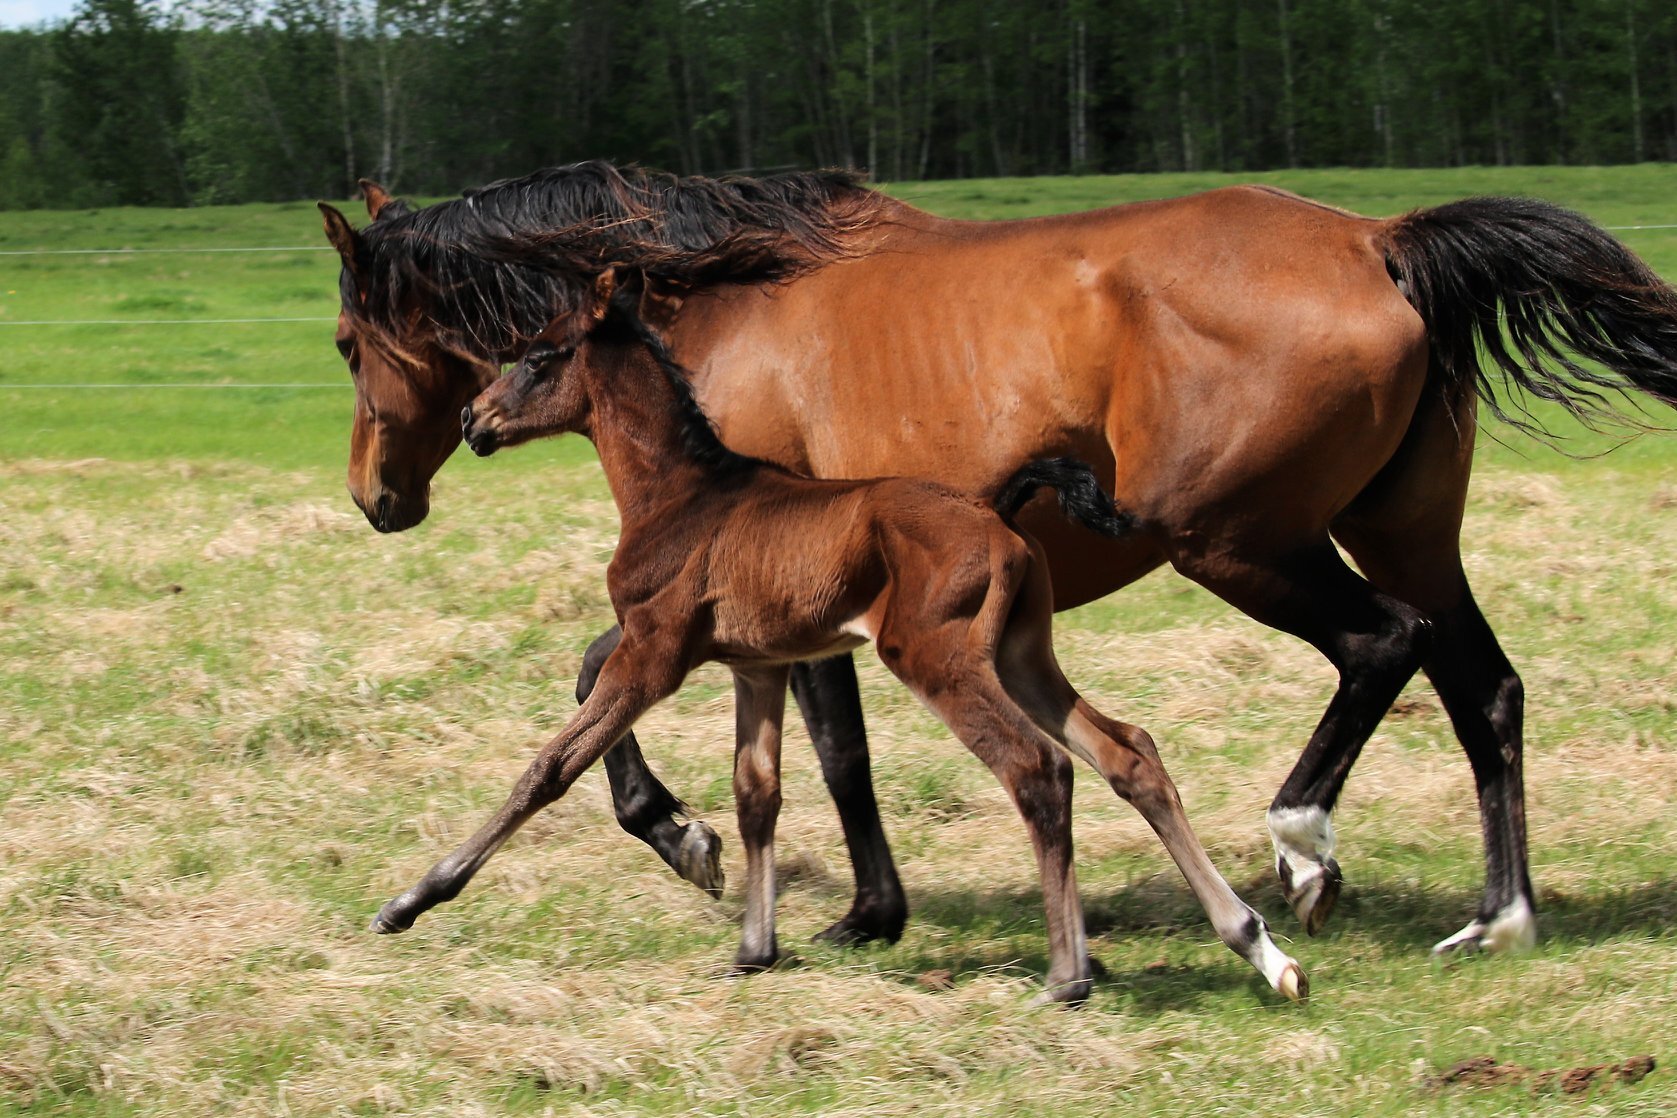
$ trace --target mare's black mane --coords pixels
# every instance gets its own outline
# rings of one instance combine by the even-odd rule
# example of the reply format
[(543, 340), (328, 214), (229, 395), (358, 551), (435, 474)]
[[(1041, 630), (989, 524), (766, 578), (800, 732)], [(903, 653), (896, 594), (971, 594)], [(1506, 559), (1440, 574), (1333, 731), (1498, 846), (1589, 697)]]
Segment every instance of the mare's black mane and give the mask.
[(785, 281), (846, 255), (848, 236), (877, 221), (885, 200), (849, 171), (822, 171), (719, 179), (687, 177), (595, 160), (541, 171), (469, 191), (460, 198), (415, 210), (394, 202), (360, 233), (360, 258), (342, 277), (343, 307), (365, 324), (399, 338), (416, 310), (429, 338), (466, 356), (505, 360), (557, 315), (574, 312), (587, 301), (592, 278), (614, 265), (630, 268), (654, 281), (682, 287)]

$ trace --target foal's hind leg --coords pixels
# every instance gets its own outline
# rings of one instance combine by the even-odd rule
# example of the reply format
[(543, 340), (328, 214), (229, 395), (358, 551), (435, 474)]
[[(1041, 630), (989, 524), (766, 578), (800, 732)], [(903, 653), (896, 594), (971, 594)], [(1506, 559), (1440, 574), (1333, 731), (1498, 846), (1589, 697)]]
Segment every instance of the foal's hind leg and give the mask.
[(1309, 986), (1301, 967), (1275, 945), (1262, 918), (1239, 898), (1212, 863), (1190, 825), (1177, 790), (1162, 763), (1152, 738), (1142, 728), (1107, 718), (1083, 701), (1061, 671), (1053, 652), (1049, 630), (1049, 594), (1045, 578), (1034, 571), (998, 648), (998, 667), (1008, 691), (1048, 735), (1096, 769), (1120, 797), (1133, 805), (1158, 835), (1225, 944), (1256, 968), (1272, 987), (1293, 1001), (1304, 1000)]
[[(953, 570), (942, 570), (942, 603), (928, 589), (905, 604), (898, 598), (886, 613), (875, 641), (882, 661), (994, 772), (1025, 821), (1036, 854), (1047, 922), (1050, 966), (1041, 1002), (1079, 1003), (1086, 1000), (1093, 986), (1083, 915), (1075, 881), (1071, 828), (1072, 768), (1066, 757), (1004, 690), (994, 670), (994, 650), (1028, 553), (1011, 533), (1002, 540), (1005, 551), (991, 554), (995, 570), (986, 584)], [(976, 618), (968, 610), (974, 597), (983, 598)]]
[(849, 654), (793, 666), (790, 684), (820, 761), (824, 779), (835, 804), (852, 861), (856, 888), (853, 903), (847, 914), (814, 937), (819, 941), (850, 945), (879, 939), (894, 943), (900, 938), (908, 915), (907, 902), (882, 825), (872, 783), (870, 763), (854, 661)]
[(1178, 568), (1253, 618), (1304, 639), (1318, 649), (1340, 673), (1339, 686), (1304, 751), (1269, 809), (1268, 817), (1284, 894), (1309, 935), (1320, 931), (1338, 898), (1342, 874), (1333, 856), (1331, 812), (1356, 757), (1400, 691), (1422, 663), (1429, 647), (1429, 625), (1417, 609), (1371, 586), (1351, 571), (1325, 539), (1282, 557), (1222, 551), (1176, 559)]
[[(673, 817), (685, 813), (685, 805), (658, 780), (647, 764), (632, 731), (605, 754), (604, 763), (610, 787), (616, 819), (626, 832), (648, 844), (677, 874), (715, 898), (720, 897), (726, 881), (721, 858), (721, 840), (712, 827), (699, 819), (680, 824)], [(601, 667), (621, 641), (621, 629), (615, 626), (596, 639), (585, 652), (575, 694), (579, 704), (585, 702), (593, 690)]]

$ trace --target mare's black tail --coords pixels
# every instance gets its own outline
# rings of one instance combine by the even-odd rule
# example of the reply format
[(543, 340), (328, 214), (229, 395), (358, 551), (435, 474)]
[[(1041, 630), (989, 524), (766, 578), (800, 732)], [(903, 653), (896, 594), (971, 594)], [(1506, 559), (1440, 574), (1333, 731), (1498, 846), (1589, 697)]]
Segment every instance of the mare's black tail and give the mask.
[(1071, 457), (1037, 460), (1020, 469), (1003, 485), (993, 501), (993, 507), (1011, 524), (1017, 513), (1039, 488), (1046, 486), (1056, 491), (1062, 511), (1070, 519), (1108, 537), (1120, 538), (1133, 532), (1138, 523), (1134, 516), (1118, 508), (1101, 488), (1092, 470), (1086, 463)]
[[(1620, 242), (1579, 214), (1535, 199), (1482, 197), (1417, 211), (1393, 220), (1387, 227), (1386, 249), (1389, 268), (1426, 324), (1435, 363), (1452, 391), (1475, 391), (1498, 416), (1528, 430), (1535, 428), (1523, 397), (1554, 401), (1587, 424), (1625, 419), (1611, 409), (1607, 394), (1643, 393), (1677, 407), (1677, 293)], [(1503, 407), (1487, 365), (1512, 385), (1512, 417)]]

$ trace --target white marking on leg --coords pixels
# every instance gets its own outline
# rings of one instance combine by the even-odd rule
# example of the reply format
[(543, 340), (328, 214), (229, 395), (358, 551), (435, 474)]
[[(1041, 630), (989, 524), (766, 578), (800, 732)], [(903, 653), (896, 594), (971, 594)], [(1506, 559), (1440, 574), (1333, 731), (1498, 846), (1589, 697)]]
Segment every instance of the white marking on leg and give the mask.
[(1297, 808), (1272, 808), (1266, 816), (1278, 862), (1284, 866), (1283, 883), (1290, 903), (1301, 916), (1314, 908), (1326, 882), (1326, 864), (1336, 845), (1330, 814), (1317, 807)]
[(1437, 944), (1433, 949), (1434, 956), (1478, 951), (1505, 952), (1529, 950), (1536, 942), (1536, 916), (1523, 896), (1506, 906), (1489, 923), (1476, 919), (1460, 931)]
[(1280, 949), (1269, 936), (1267, 928), (1259, 921), (1259, 933), (1247, 956), (1249, 962), (1260, 971), (1271, 986), (1292, 1000), (1302, 1000), (1307, 992), (1302, 969), (1297, 962)]

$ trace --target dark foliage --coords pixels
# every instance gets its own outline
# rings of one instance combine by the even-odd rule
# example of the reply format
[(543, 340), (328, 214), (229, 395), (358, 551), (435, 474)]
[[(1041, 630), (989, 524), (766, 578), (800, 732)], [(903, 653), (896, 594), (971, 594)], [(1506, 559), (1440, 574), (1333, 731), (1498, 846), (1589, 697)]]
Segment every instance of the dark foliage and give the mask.
[(688, 174), (795, 166), (861, 167), (880, 180), (1117, 171), (1250, 171), (1283, 166), (1610, 163), (1677, 158), (1677, 6), (1660, 0), (1427, 0), (936, 0), (406, 0), (400, 5), (351, 0), (181, 0), (87, 0), (64, 27), (0, 33), (0, 206), (348, 197), (361, 174), (410, 193), (442, 194), (531, 168), (593, 157), (671, 167)]

